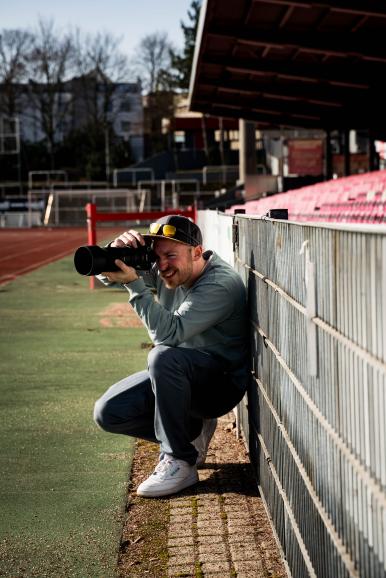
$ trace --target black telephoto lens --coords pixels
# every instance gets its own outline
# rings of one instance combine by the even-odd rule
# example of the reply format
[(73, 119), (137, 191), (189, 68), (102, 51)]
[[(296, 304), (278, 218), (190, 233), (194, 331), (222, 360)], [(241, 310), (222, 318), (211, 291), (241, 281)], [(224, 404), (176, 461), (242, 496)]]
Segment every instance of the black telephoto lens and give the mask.
[(126, 247), (121, 248), (115, 247), (110, 247), (102, 248), (98, 246), (91, 245), (79, 247), (76, 251), (74, 257), (74, 262), (75, 268), (78, 273), (86, 276), (97, 275), (103, 272), (107, 272), (118, 271), (119, 269), (115, 264), (116, 259), (122, 260), (126, 265), (143, 270), (149, 270), (156, 259), (153, 252), (149, 247), (140, 247), (136, 248)]

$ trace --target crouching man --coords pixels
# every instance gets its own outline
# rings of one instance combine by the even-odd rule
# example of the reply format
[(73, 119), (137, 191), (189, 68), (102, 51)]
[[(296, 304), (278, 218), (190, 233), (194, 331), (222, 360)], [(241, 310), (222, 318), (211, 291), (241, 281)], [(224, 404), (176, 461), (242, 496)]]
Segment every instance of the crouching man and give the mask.
[(193, 222), (183, 216), (169, 215), (152, 224), (148, 234), (142, 235), (134, 229), (124, 233), (111, 243), (112, 247), (137, 246), (151, 243), (157, 259), (150, 272), (140, 273), (117, 259), (118, 272), (105, 272), (99, 279), (106, 284), (115, 283), (122, 284), (129, 294), (129, 301), (147, 329), (154, 346), (149, 355), (147, 369), (129, 376), (111, 387), (95, 404), (94, 418), (98, 425), (105, 430), (160, 443), (160, 460), (152, 475), (140, 484), (137, 490), (138, 496), (153, 497), (170, 495), (198, 482), (197, 466), (204, 463), (210, 440), (215, 430), (218, 417), (227, 413), (241, 400), (247, 387), (248, 373), (246, 294), (244, 285), (236, 271), (212, 251), (203, 251), (201, 231)]

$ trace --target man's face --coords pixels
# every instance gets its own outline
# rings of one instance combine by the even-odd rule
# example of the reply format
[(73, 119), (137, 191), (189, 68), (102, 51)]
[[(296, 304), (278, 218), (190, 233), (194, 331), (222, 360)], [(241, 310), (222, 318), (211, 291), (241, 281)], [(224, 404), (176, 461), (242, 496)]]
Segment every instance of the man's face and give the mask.
[(157, 256), (157, 263), (161, 277), (167, 288), (172, 289), (182, 285), (189, 286), (191, 283), (193, 272), (193, 247), (167, 239), (156, 239), (154, 243), (154, 251)]

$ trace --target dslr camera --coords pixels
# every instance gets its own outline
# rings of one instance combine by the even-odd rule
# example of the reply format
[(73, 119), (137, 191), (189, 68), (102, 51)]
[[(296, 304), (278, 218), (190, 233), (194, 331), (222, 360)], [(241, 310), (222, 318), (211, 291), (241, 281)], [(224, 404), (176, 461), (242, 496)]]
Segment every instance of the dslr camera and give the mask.
[(82, 275), (88, 276), (97, 275), (103, 272), (110, 272), (119, 270), (114, 261), (119, 259), (129, 266), (139, 270), (150, 270), (156, 259), (155, 254), (151, 248), (147, 246), (141, 246), (137, 248), (129, 247), (107, 247), (103, 248), (96, 245), (80, 246), (76, 251), (74, 257), (74, 263), (76, 271)]

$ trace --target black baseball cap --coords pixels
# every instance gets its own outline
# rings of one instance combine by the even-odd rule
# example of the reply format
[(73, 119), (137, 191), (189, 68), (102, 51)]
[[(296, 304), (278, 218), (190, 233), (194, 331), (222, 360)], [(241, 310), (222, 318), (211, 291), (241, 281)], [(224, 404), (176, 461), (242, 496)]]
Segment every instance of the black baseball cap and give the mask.
[(188, 245), (195, 246), (202, 245), (202, 234), (198, 226), (193, 221), (186, 217), (179, 215), (168, 215), (162, 217), (155, 222), (150, 224), (149, 228), (149, 232), (142, 236), (146, 239), (164, 238)]

